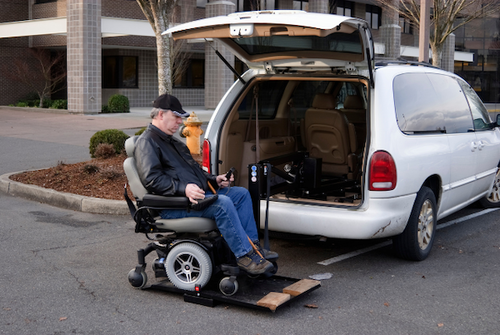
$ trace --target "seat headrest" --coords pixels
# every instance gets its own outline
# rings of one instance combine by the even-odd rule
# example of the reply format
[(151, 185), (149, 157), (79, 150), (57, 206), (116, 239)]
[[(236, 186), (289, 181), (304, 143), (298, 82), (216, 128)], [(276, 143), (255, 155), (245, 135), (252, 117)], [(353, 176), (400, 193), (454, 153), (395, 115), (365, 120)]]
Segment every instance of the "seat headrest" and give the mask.
[(335, 109), (336, 105), (336, 99), (330, 94), (323, 93), (320, 93), (316, 94), (313, 100), (312, 107), (318, 109)]
[(125, 142), (125, 149), (128, 157), (134, 157), (135, 143), (139, 136), (131, 136), (133, 137), (129, 137)]
[(345, 100), (344, 103), (344, 108), (347, 109), (364, 109), (364, 105), (363, 101), (360, 96), (356, 95), (348, 95)]

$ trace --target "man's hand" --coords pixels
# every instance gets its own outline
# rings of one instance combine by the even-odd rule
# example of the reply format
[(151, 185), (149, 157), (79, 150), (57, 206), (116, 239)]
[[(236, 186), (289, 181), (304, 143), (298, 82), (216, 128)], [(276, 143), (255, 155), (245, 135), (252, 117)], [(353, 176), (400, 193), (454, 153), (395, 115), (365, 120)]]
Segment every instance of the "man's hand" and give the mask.
[(190, 183), (186, 185), (186, 187), (185, 191), (186, 197), (188, 197), (191, 203), (198, 204), (197, 200), (201, 200), (205, 198), (205, 194), (204, 190), (198, 187), (198, 185)]
[(225, 174), (221, 174), (223, 175), (219, 175), (216, 177), (216, 181), (219, 187), (220, 188), (224, 188), (229, 186), (231, 182), (235, 181), (234, 180), (234, 176), (232, 173), (230, 178), (228, 181)]

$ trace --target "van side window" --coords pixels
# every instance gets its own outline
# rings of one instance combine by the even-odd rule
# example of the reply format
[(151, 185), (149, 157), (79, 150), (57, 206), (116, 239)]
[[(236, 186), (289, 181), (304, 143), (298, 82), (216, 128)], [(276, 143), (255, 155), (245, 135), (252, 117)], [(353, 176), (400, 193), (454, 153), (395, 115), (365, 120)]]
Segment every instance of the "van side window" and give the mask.
[(348, 82), (344, 82), (337, 95), (336, 100), (337, 104), (336, 109), (340, 109), (344, 108), (344, 102), (347, 96), (350, 95), (358, 95), (358, 93), (353, 83)]
[(474, 128), (476, 131), (487, 130), (491, 129), (490, 125), (491, 121), (489, 114), (482, 102), (473, 89), (466, 83), (460, 80), (459, 82), (467, 98), (473, 118)]
[[(287, 83), (286, 81), (274, 81), (270, 80), (261, 82), (258, 84), (258, 103), (259, 119), (274, 119), (276, 115), (279, 103)], [(255, 110), (256, 108), (254, 98), (254, 89), (250, 89), (242, 102), (238, 108), (240, 119), (249, 119), (251, 114), (253, 119), (255, 119)]]
[(462, 133), (471, 131), (473, 128), (470, 111), (460, 86), (454, 78), (445, 75), (429, 73), (428, 76), (438, 97), (440, 97), (439, 104), (435, 107), (443, 111), (445, 115), (446, 133)]
[(396, 114), (399, 127), (403, 133), (410, 134), (443, 133), (459, 133), (471, 131), (473, 128), (471, 117), (466, 100), (458, 83), (451, 77), (435, 74), (411, 73), (397, 76), (393, 81), (395, 108), (396, 106)]
[(303, 119), (306, 111), (312, 106), (313, 100), (317, 93), (324, 93), (328, 85), (328, 81), (301, 81), (296, 87), (294, 91), (292, 96), (293, 100), (292, 117), (298, 119)]

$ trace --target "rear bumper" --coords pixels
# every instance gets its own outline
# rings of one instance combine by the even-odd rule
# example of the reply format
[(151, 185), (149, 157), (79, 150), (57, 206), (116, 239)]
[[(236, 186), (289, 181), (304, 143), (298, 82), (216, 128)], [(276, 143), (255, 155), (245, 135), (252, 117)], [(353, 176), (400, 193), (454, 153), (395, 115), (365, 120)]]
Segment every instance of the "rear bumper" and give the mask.
[[(269, 208), (269, 230), (308, 235), (317, 235), (331, 238), (364, 239), (384, 238), (400, 234), (405, 228), (417, 194), (398, 197), (382, 199), (369, 199), (369, 203), (364, 208), (356, 209), (351, 209), (303, 204), (290, 201), (271, 201)], [(261, 201), (261, 228), (264, 228), (265, 208), (265, 202)]]

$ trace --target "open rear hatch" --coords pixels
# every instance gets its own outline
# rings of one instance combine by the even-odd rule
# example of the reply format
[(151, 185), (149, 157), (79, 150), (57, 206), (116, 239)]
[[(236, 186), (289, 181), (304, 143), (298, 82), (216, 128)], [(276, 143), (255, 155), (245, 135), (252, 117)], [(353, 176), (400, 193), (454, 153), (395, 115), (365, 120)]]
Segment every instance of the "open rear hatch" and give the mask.
[(268, 11), (264, 12), (241, 12), (223, 16), (203, 19), (179, 25), (168, 30), (163, 34), (171, 34), (174, 39), (218, 39), (251, 68), (265, 69), (270, 73), (290, 71), (346, 69), (350, 73), (361, 74), (369, 78), (372, 83), (373, 45), (371, 33), (366, 22), (359, 19), (335, 15), (311, 13), (300, 11)]
[[(370, 29), (365, 21), (343, 16), (295, 11), (271, 11), (267, 12), (245, 12), (204, 19), (182, 24), (168, 30), (163, 34), (171, 34), (174, 39), (199, 39), (209, 41), (218, 40), (258, 74), (239, 93), (230, 110), (224, 111), (225, 121), (214, 142), (219, 171), (226, 171), (232, 167), (236, 168), (236, 185), (248, 187), (255, 198), (262, 200), (271, 196), (271, 201), (292, 202), (351, 208), (362, 206), (362, 163), (367, 134), (367, 100), (366, 93), (373, 85), (373, 42)], [(339, 98), (355, 93), (360, 99), (357, 108), (338, 103)], [(331, 140), (340, 137), (329, 131), (332, 122), (338, 122), (342, 136), (337, 142)], [(266, 164), (272, 164), (273, 180), (267, 180)], [(259, 206), (257, 202), (254, 209), (258, 218)], [(337, 148), (345, 148), (337, 158)], [(316, 93), (321, 98), (314, 104)], [(335, 152), (330, 155), (322, 152)]]

